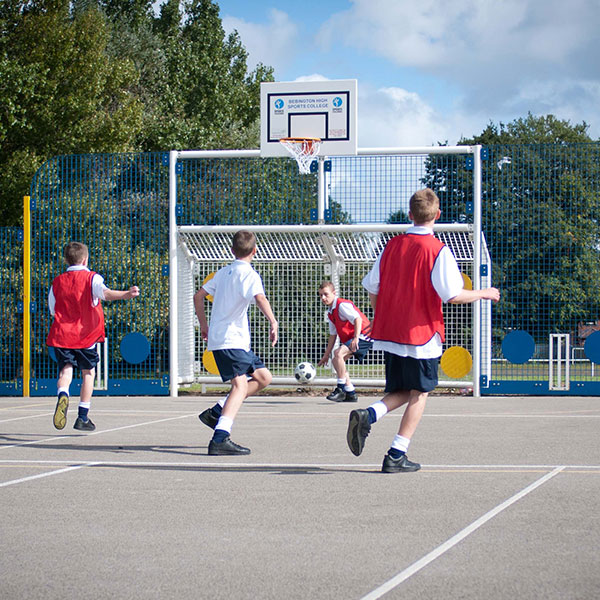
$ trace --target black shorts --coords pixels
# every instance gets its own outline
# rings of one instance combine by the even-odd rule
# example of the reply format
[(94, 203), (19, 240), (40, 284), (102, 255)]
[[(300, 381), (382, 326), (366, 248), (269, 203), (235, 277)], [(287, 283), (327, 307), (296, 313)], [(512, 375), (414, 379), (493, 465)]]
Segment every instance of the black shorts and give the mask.
[(69, 349), (54, 347), (55, 355), (59, 366), (59, 370), (62, 370), (65, 365), (69, 364), (77, 368), (82, 371), (94, 369), (99, 361), (99, 356), (95, 347), (87, 349)]
[(223, 382), (229, 381), (237, 376), (244, 375), (250, 375), (256, 370), (262, 368), (266, 368), (262, 360), (251, 351), (247, 351), (238, 349), (213, 350), (214, 359)]
[[(367, 353), (372, 349), (373, 343), (372, 341), (368, 341), (363, 339), (359, 339), (358, 348), (352, 355), (352, 356), (357, 362), (362, 363)], [(348, 340), (344, 345), (349, 348), (352, 340)]]
[(389, 393), (402, 391), (417, 390), (423, 392), (430, 392), (438, 385), (438, 370), (439, 358), (429, 359), (417, 359), (409, 357), (403, 357), (384, 351), (386, 382), (385, 392)]

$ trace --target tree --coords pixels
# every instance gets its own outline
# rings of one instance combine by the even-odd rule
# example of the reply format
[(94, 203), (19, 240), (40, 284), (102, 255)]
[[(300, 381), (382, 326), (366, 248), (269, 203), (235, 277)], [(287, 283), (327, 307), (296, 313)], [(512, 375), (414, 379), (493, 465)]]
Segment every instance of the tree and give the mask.
[[(493, 284), (502, 289), (502, 299), (495, 311), (495, 325), (505, 332), (509, 327), (526, 329), (540, 341), (546, 341), (550, 332), (573, 331), (578, 321), (596, 318), (600, 312), (597, 285), (600, 275), (600, 213), (598, 204), (599, 192), (597, 183), (600, 179), (599, 147), (591, 143), (585, 123), (573, 125), (551, 115), (540, 117), (530, 115), (507, 124), (489, 124), (481, 134), (470, 139), (461, 140), (461, 144), (482, 144), (488, 154), (482, 165), (482, 223), (493, 264)], [(437, 190), (444, 206), (448, 206), (456, 221), (470, 220), (465, 210), (465, 201), (471, 194), (472, 179), (458, 161), (453, 168), (440, 168), (434, 157), (429, 158), (425, 184)]]
[(219, 6), (210, 0), (165, 0), (156, 17), (151, 0), (5, 0), (0, 6), (0, 154), (0, 224), (18, 224), (21, 213), (21, 199), (29, 189), (29, 182), (40, 165), (51, 156), (76, 153), (168, 150), (174, 148), (206, 148), (259, 147), (260, 82), (273, 79), (272, 68), (260, 65), (248, 74), (246, 52), (236, 31), (226, 37), (219, 15)]
[(106, 55), (109, 33), (106, 20), (97, 9), (91, 8), (72, 17), (68, 0), (40, 0), (31, 2), (11, 2), (12, 11), (5, 10), (1, 15), (0, 70), (0, 103), (8, 108), (0, 113), (0, 224), (17, 224), (20, 213), (21, 199), (29, 189), (29, 181), (41, 164), (52, 155), (61, 154), (131, 150), (141, 126), (142, 104), (128, 91), (138, 78), (132, 61)]

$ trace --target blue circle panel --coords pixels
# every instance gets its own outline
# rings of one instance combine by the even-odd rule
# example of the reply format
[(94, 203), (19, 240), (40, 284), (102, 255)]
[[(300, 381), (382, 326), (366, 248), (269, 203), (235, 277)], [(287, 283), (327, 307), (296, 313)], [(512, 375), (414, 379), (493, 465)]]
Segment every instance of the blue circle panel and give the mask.
[(138, 364), (144, 361), (148, 356), (150, 352), (150, 344), (148, 339), (141, 333), (134, 332), (126, 335), (122, 340), (120, 346), (120, 353), (125, 361), (131, 364)]
[(523, 364), (533, 357), (535, 349), (535, 342), (531, 335), (525, 331), (519, 330), (508, 333), (502, 341), (502, 352), (505, 358), (510, 362), (516, 364)]
[(586, 338), (584, 345), (584, 352), (586, 357), (592, 362), (596, 364), (600, 364), (600, 331), (595, 331)]

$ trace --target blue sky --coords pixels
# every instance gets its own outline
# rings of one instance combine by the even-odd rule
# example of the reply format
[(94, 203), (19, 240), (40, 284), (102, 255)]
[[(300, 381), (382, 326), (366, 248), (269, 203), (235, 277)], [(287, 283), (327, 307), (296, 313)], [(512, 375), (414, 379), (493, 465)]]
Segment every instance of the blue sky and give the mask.
[(536, 115), (552, 114), (575, 123), (587, 122), (591, 138), (600, 139), (600, 0), (299, 0), (295, 2), (263, 0), (217, 0), (226, 32), (237, 30), (249, 54), (249, 67), (259, 62), (273, 66), (277, 81), (294, 81), (304, 79), (358, 79), (358, 147), (415, 146), (447, 141), (453, 145), (461, 138), (479, 134), (490, 121), (507, 123), (530, 112)]

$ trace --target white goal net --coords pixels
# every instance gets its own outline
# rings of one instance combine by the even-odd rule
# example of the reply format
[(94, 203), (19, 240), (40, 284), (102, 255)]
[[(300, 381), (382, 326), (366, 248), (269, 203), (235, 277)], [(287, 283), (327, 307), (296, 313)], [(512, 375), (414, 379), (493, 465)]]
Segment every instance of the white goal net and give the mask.
[[(220, 383), (220, 378), (206, 370), (201, 359), (206, 346), (199, 336), (199, 326), (193, 309), (193, 295), (207, 277), (233, 260), (231, 249), (233, 233), (239, 229), (253, 230), (257, 236), (257, 251), (253, 265), (262, 277), (266, 293), (279, 324), (279, 343), (274, 347), (270, 346), (268, 322), (256, 307), (251, 307), (249, 313), (253, 349), (263, 360), (273, 375), (273, 384), (297, 384), (293, 371), (298, 363), (308, 361), (316, 366), (326, 348), (329, 332), (326, 311), (318, 296), (319, 285), (325, 280), (333, 281), (339, 297), (350, 299), (371, 319), (372, 313), (367, 293), (360, 283), (389, 239), (409, 226), (399, 225), (379, 225), (360, 227), (351, 225), (227, 226), (187, 226), (177, 227), (178, 281), (177, 303), (179, 383)], [(445, 347), (460, 346), (473, 353), (473, 305), (445, 305), (446, 339)], [(472, 233), (468, 225), (436, 225), (436, 235), (452, 250), (462, 272), (472, 279), (474, 262)], [(352, 381), (359, 386), (384, 386), (383, 355), (378, 352), (370, 352), (362, 365), (350, 359), (347, 364)], [(317, 369), (316, 384), (333, 385), (337, 378), (331, 364)], [(484, 308), (481, 321), (481, 346), (490, 347), (491, 318)], [(470, 374), (462, 381), (449, 380), (440, 370), (440, 387), (468, 386)], [(490, 259), (485, 240), (482, 240), (481, 264), (490, 266)], [(482, 287), (489, 285), (484, 275), (481, 280)], [(208, 301), (206, 307), (209, 318), (211, 306)]]

